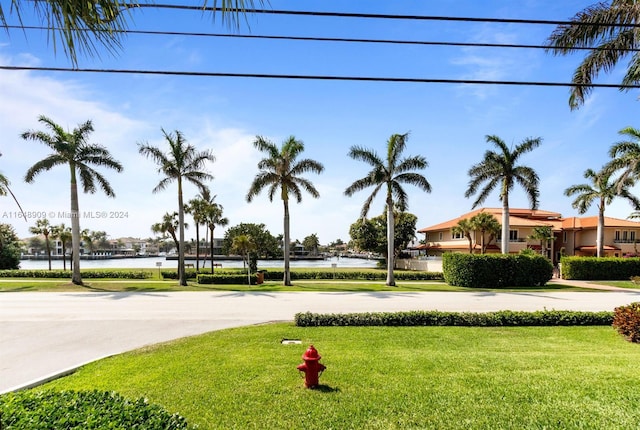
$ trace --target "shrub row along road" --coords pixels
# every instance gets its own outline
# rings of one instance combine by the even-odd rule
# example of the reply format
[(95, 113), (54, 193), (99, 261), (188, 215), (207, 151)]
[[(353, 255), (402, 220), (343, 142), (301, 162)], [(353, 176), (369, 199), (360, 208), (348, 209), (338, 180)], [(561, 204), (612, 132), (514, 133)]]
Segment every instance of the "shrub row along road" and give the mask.
[(299, 293), (177, 292), (155, 293), (0, 293), (0, 393), (37, 383), (91, 361), (151, 344), (225, 328), (276, 321), (292, 321), (295, 313), (308, 311), (327, 313), (420, 310), (462, 311), (485, 312), (499, 310), (578, 310), (591, 311), (612, 310), (617, 306), (640, 300), (640, 291), (612, 292), (592, 292), (495, 293), (491, 292), (449, 293), (442, 292), (414, 293), (379, 292), (375, 293)]

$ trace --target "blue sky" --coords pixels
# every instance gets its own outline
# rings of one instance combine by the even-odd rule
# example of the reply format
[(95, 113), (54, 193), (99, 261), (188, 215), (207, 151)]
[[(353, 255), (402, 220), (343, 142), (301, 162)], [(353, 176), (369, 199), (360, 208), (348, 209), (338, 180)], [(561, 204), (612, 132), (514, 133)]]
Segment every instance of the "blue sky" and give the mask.
[[(0, 171), (6, 175), (26, 212), (52, 214), (51, 223), (71, 223), (57, 214), (69, 209), (68, 171), (62, 167), (43, 174), (30, 185), (22, 180), (27, 169), (48, 154), (47, 147), (18, 137), (23, 131), (40, 128), (37, 118), (41, 113), (70, 129), (91, 118), (95, 128), (92, 141), (104, 145), (124, 166), (124, 173), (106, 172), (117, 194), (114, 200), (100, 194), (79, 196), (81, 213), (107, 213), (107, 219), (83, 218), (80, 227), (107, 231), (110, 237), (151, 237), (150, 225), (177, 207), (176, 185), (158, 194), (150, 193), (160, 179), (154, 164), (137, 153), (137, 142), (164, 145), (161, 129), (182, 131), (191, 145), (212, 150), (218, 160), (208, 167), (215, 179), (210, 185), (232, 226), (242, 222), (265, 223), (273, 235), (282, 233), (282, 203), (260, 195), (250, 205), (244, 199), (262, 156), (251, 144), (257, 134), (279, 143), (291, 134), (305, 142), (305, 156), (325, 164), (323, 175), (308, 175), (320, 192), (319, 200), (305, 194), (301, 204), (291, 204), (291, 237), (297, 240), (315, 232), (324, 244), (339, 238), (348, 241), (349, 225), (357, 219), (367, 191), (348, 198), (343, 195), (344, 189), (367, 172), (369, 167), (346, 156), (351, 145), (363, 145), (382, 153), (390, 134), (411, 132), (406, 155), (424, 155), (431, 165), (423, 172), (433, 187), (429, 195), (409, 187), (409, 211), (418, 216), (418, 229), (436, 224), (471, 210), (472, 199), (465, 199), (469, 167), (480, 160), (489, 147), (484, 136), (491, 133), (514, 145), (529, 137), (542, 137), (542, 146), (522, 158), (522, 163), (535, 168), (540, 177), (540, 208), (569, 216), (578, 215), (562, 192), (571, 185), (584, 182), (583, 173), (587, 168), (599, 169), (607, 160), (609, 147), (620, 139), (617, 131), (628, 126), (637, 126), (638, 90), (622, 93), (615, 89), (596, 89), (581, 109), (569, 111), (567, 88), (415, 83), (363, 82), (136, 75), (0, 70), (0, 153)], [(100, 58), (79, 58), (80, 68), (131, 69), (186, 71), (568, 82), (582, 55), (555, 58), (543, 50), (338, 43), (171, 36), (128, 35), (117, 57), (104, 52)], [(547, 25), (503, 24), (256, 15), (241, 25), (239, 32), (260, 35), (277, 35), (528, 44), (542, 44), (554, 28)], [(439, 0), (299, 1), (271, 0), (272, 9), (444, 16), (566, 20), (593, 1), (513, 1)], [(72, 64), (59, 50), (56, 56), (45, 32), (12, 30), (0, 33), (0, 65), (68, 67)], [(134, 12), (132, 29), (169, 31), (234, 32), (216, 18), (197, 12), (146, 9)], [(36, 220), (15, 220), (16, 207), (9, 197), (0, 200), (0, 222), (12, 223), (21, 237)], [(609, 207), (607, 215), (626, 219), (632, 208), (622, 200)], [(619, 83), (626, 63), (601, 78), (598, 83)], [(516, 188), (511, 196), (511, 207), (527, 207), (523, 190)], [(485, 201), (485, 207), (500, 207), (497, 190)], [(371, 216), (381, 215), (384, 203), (380, 196), (371, 209)], [(186, 186), (186, 199), (196, 196), (196, 187)], [(126, 219), (110, 218), (111, 212), (125, 213)], [(25, 25), (37, 23), (30, 16), (24, 16)]]

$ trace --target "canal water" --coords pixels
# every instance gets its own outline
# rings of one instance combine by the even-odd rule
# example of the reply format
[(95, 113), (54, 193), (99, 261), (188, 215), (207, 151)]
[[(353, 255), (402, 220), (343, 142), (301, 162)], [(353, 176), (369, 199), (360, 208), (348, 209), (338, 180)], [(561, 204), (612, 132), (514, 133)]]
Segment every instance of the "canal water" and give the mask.
[[(177, 268), (177, 260), (168, 260), (164, 257), (146, 257), (142, 258), (127, 258), (92, 260), (81, 260), (80, 265), (82, 269), (95, 268), (155, 268), (159, 267), (164, 268)], [(334, 257), (324, 260), (291, 260), (290, 267), (295, 268), (299, 267), (310, 268), (331, 268), (334, 263), (339, 268), (375, 268), (377, 264), (377, 260), (355, 258)], [(48, 263), (46, 259), (44, 260), (20, 260), (20, 269), (48, 269)], [(258, 260), (258, 269), (279, 268), (283, 268), (283, 260)], [(242, 268), (243, 264), (242, 260), (215, 260), (214, 264), (221, 264), (223, 268)], [(52, 260), (52, 269), (63, 269), (63, 264), (62, 260)], [(210, 262), (201, 260), (200, 267), (210, 267)], [(187, 263), (195, 265), (195, 260), (188, 259)], [(71, 267), (67, 259), (67, 270)]]

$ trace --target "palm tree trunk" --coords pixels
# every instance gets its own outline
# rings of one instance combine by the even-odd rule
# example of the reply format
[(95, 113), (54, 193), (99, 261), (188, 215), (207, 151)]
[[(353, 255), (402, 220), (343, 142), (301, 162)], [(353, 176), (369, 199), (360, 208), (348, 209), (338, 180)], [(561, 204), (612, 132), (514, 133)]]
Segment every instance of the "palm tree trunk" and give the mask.
[(196, 221), (196, 273), (198, 273), (199, 269), (199, 260), (200, 250), (199, 231), (199, 225)]
[(187, 286), (184, 265), (185, 256), (184, 253), (184, 209), (183, 205), (182, 182), (181, 177), (178, 177), (178, 184), (179, 226), (179, 239), (178, 260), (178, 264), (179, 286)]
[(509, 254), (509, 235), (510, 231), (509, 220), (509, 205), (508, 196), (506, 193), (503, 197), (502, 224), (501, 252), (504, 254)]
[(283, 286), (291, 286), (290, 269), (290, 218), (288, 204), (288, 200), (283, 199), (284, 207), (284, 252), (284, 269)]
[(72, 283), (78, 285), (83, 285), (80, 270), (80, 236), (79, 213), (79, 207), (77, 189), (76, 174), (75, 165), (70, 164), (71, 176), (70, 192), (71, 212), (72, 240)]
[(51, 262), (51, 251), (50, 246), (49, 239), (48, 235), (45, 235), (46, 248), (48, 259), (48, 270), (52, 271)]
[(66, 244), (63, 240), (62, 244), (62, 248), (63, 266), (63, 270), (66, 271)]
[(213, 248), (214, 230), (215, 224), (212, 223), (209, 228), (210, 232), (210, 250), (211, 270), (212, 275), (214, 272), (214, 261)]
[(394, 241), (395, 235), (394, 230), (395, 222), (393, 210), (393, 203), (391, 199), (389, 193), (389, 197), (387, 199), (387, 275), (386, 286), (395, 286), (394, 273)]
[(604, 257), (604, 232), (605, 218), (604, 220), (605, 203), (602, 198), (599, 207), (598, 219), (597, 228), (596, 247), (597, 251), (597, 257)]

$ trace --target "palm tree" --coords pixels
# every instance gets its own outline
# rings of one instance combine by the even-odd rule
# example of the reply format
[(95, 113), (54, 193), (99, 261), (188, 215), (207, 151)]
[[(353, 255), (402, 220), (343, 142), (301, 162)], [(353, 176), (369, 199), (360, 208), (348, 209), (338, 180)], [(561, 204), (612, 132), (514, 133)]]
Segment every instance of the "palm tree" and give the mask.
[(251, 202), (255, 196), (261, 192), (264, 188), (268, 188), (268, 196), (271, 203), (276, 193), (280, 189), (280, 197), (283, 202), (284, 210), (284, 274), (283, 285), (291, 286), (290, 271), (290, 228), (289, 199), (292, 194), (300, 204), (302, 197), (302, 190), (306, 191), (315, 198), (319, 198), (319, 193), (310, 181), (300, 175), (309, 172), (320, 174), (324, 169), (323, 164), (311, 159), (305, 159), (297, 160), (298, 156), (304, 151), (304, 143), (292, 136), (283, 142), (280, 148), (273, 143), (258, 135), (253, 144), (260, 151), (266, 154), (266, 158), (259, 161), (258, 166), (259, 172), (255, 177), (246, 196), (247, 202)]
[(210, 249), (211, 271), (214, 272), (214, 255), (213, 251), (214, 247), (214, 233), (216, 225), (222, 226), (226, 226), (229, 222), (227, 218), (222, 216), (223, 210), (223, 206), (215, 202), (214, 203), (215, 196), (204, 199), (207, 203), (204, 209), (204, 221), (208, 228), (210, 235)]
[(629, 90), (624, 86), (640, 84), (640, 57), (636, 54), (638, 46), (637, 39), (637, 26), (640, 22), (640, 8), (636, 1), (622, 0), (613, 0), (609, 2), (601, 2), (590, 6), (579, 12), (571, 19), (571, 23), (558, 25), (547, 41), (547, 50), (556, 55), (568, 55), (587, 48), (591, 48), (590, 52), (583, 60), (574, 72), (572, 80), (573, 86), (570, 93), (569, 104), (572, 110), (584, 105), (585, 97), (593, 90), (593, 81), (601, 71), (610, 72), (621, 59), (629, 55), (633, 54), (627, 67), (627, 71), (620, 85), (620, 89)]
[(178, 271), (179, 277), (179, 283), (182, 287), (187, 285), (184, 269), (184, 214), (183, 191), (183, 181), (191, 182), (201, 190), (205, 188), (205, 181), (212, 180), (213, 176), (204, 170), (207, 161), (214, 162), (215, 158), (210, 151), (204, 151), (198, 152), (194, 146), (188, 145), (182, 133), (177, 130), (173, 133), (168, 133), (162, 128), (162, 132), (169, 147), (169, 152), (165, 154), (161, 149), (147, 144), (139, 144), (139, 153), (152, 159), (158, 166), (158, 172), (165, 176), (152, 191), (155, 193), (163, 190), (173, 181), (177, 181), (178, 195), (179, 239)]
[(207, 203), (204, 199), (205, 189), (207, 194), (209, 194), (208, 188), (203, 189), (200, 195), (190, 200), (185, 208), (185, 212), (191, 214), (195, 225), (196, 233), (196, 274), (199, 270), (200, 242), (199, 228), (201, 224), (205, 224), (205, 212)]
[(43, 235), (45, 239), (45, 244), (48, 260), (48, 269), (51, 270), (51, 255), (50, 242), (49, 237), (52, 232), (50, 223), (49, 223), (48, 219), (45, 218), (36, 220), (36, 225), (29, 228), (30, 233), (38, 235)]
[(607, 163), (603, 169), (612, 173), (622, 171), (617, 180), (618, 184), (623, 184), (628, 180), (635, 180), (640, 178), (640, 130), (630, 127), (619, 130), (619, 134), (629, 137), (631, 140), (626, 140), (616, 143), (610, 148), (609, 153), (611, 160)]
[[(8, 193), (12, 197), (19, 209), (25, 221), (28, 222), (27, 217), (22, 208), (16, 197), (9, 187), (10, 183), (7, 177), (0, 173), (0, 196), (6, 196)], [(2, 156), (1, 152), (0, 156)]]
[(251, 273), (251, 266), (249, 263), (249, 256), (250, 252), (255, 251), (256, 245), (251, 236), (245, 235), (239, 235), (235, 237), (234, 236), (231, 248), (232, 252), (236, 253), (241, 255), (243, 260), (243, 269), (246, 269), (248, 265), (247, 275), (248, 279), (248, 284), (251, 285), (250, 277)]
[(387, 286), (395, 286), (394, 273), (394, 245), (395, 235), (394, 228), (395, 222), (394, 209), (404, 212), (408, 207), (408, 196), (402, 186), (404, 184), (414, 185), (426, 192), (431, 192), (431, 187), (425, 176), (411, 171), (425, 169), (429, 164), (423, 156), (413, 156), (401, 158), (408, 140), (408, 133), (403, 134), (394, 134), (387, 140), (386, 157), (382, 158), (373, 150), (358, 146), (352, 146), (348, 154), (353, 159), (362, 161), (372, 166), (372, 170), (363, 178), (357, 180), (344, 191), (345, 195), (350, 196), (357, 192), (373, 186), (373, 191), (365, 201), (360, 216), (365, 219), (369, 211), (372, 202), (383, 187), (386, 193), (387, 227)]
[(474, 229), (472, 224), (469, 219), (461, 219), (452, 229), (452, 233), (457, 234), (463, 235), (468, 240), (469, 246), (469, 253), (472, 254), (473, 252), (473, 244), (472, 240), (471, 233)]
[[(480, 231), (480, 236), (481, 254), (485, 254), (487, 245), (500, 233), (501, 227), (500, 223), (497, 220), (492, 214), (485, 212), (481, 212), (470, 218), (471, 227), (475, 231)], [(485, 234), (490, 234), (488, 239), (485, 243)]]
[(177, 251), (180, 253), (180, 242), (176, 234), (176, 231), (179, 230), (179, 215), (177, 211), (172, 213), (166, 213), (164, 214), (161, 222), (155, 223), (151, 226), (151, 231), (156, 234), (161, 235), (163, 239), (168, 235), (174, 242)]
[(597, 202), (598, 208), (597, 237), (596, 236), (597, 257), (604, 257), (604, 234), (605, 212), (606, 206), (610, 205), (615, 197), (621, 197), (626, 199), (633, 205), (635, 210), (640, 209), (640, 200), (630, 193), (629, 189), (634, 183), (630, 180), (622, 182), (616, 181), (611, 181), (612, 172), (608, 171), (604, 169), (597, 173), (591, 169), (587, 169), (584, 174), (585, 178), (591, 180), (591, 183), (580, 184), (571, 186), (564, 191), (565, 196), (577, 196), (572, 203), (572, 207), (578, 210), (580, 214), (584, 214), (594, 202)]
[(106, 178), (92, 166), (109, 168), (121, 172), (123, 168), (121, 164), (113, 158), (107, 149), (101, 145), (88, 143), (89, 134), (95, 130), (90, 119), (71, 132), (67, 132), (60, 126), (45, 116), (40, 116), (38, 121), (51, 131), (51, 135), (41, 131), (27, 131), (20, 136), (24, 139), (38, 141), (52, 149), (54, 152), (28, 169), (24, 179), (28, 183), (32, 183), (37, 175), (59, 165), (67, 165), (70, 170), (70, 197), (72, 232), (72, 283), (82, 285), (79, 260), (80, 240), (79, 208), (77, 184), (78, 178), (85, 193), (95, 193), (98, 185), (108, 197), (115, 197), (115, 193)]
[(319, 239), (317, 235), (317, 234), (314, 233), (304, 238), (303, 242), (302, 243), (306, 251), (307, 250), (313, 256), (319, 255), (318, 254), (318, 249), (320, 245)]
[(57, 226), (53, 226), (51, 230), (52, 230), (52, 236), (56, 238), (61, 241), (62, 252), (63, 262), (63, 270), (66, 270), (66, 250), (70, 241), (72, 240), (71, 228), (65, 226), (64, 223)]
[(528, 138), (524, 140), (511, 151), (503, 140), (495, 135), (486, 135), (486, 141), (495, 145), (500, 150), (496, 152), (487, 150), (482, 161), (469, 169), (468, 174), (471, 178), (464, 196), (468, 198), (476, 193), (481, 185), (486, 182), (471, 208), (475, 208), (483, 203), (496, 186), (500, 187), (500, 199), (502, 203), (502, 227), (501, 250), (503, 254), (509, 254), (509, 194), (516, 183), (522, 186), (526, 193), (532, 209), (537, 209), (539, 192), (538, 188), (539, 180), (537, 173), (531, 167), (517, 165), (518, 159), (525, 153), (539, 146), (542, 138)]
[[(89, 56), (99, 56), (98, 45), (102, 45), (107, 51), (114, 53), (120, 51), (122, 39), (133, 20), (133, 14), (128, 9), (134, 9), (154, 6), (154, 2), (149, 0), (138, 0), (134, 2), (125, 2), (121, 0), (103, 0), (81, 1), (73, 0), (39, 1), (11, 0), (9, 9), (5, 11), (0, 3), (0, 27), (7, 27), (6, 14), (15, 14), (19, 25), (23, 26), (22, 16), (26, 13), (26, 5), (32, 7), (37, 17), (48, 30), (55, 50), (59, 45), (76, 66), (78, 53), (83, 53)], [(218, 4), (223, 21), (228, 19), (231, 24), (239, 25), (241, 15), (254, 7), (254, 0), (213, 0), (213, 10), (215, 14)], [(203, 0), (202, 8), (207, 7), (208, 1)], [(256, 0), (260, 5), (264, 5), (264, 0)]]
[(547, 251), (547, 243), (555, 239), (551, 226), (537, 226), (533, 228), (532, 233), (528, 238), (534, 240), (540, 240), (540, 245), (541, 249), (540, 254), (548, 258)]

